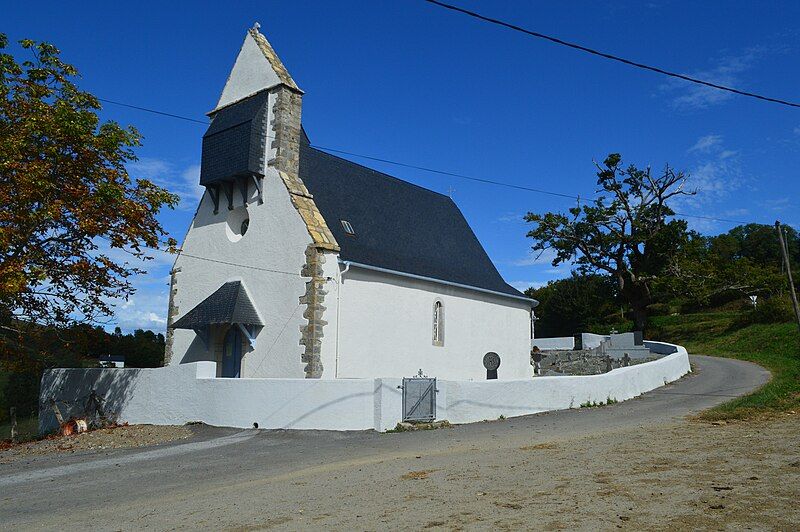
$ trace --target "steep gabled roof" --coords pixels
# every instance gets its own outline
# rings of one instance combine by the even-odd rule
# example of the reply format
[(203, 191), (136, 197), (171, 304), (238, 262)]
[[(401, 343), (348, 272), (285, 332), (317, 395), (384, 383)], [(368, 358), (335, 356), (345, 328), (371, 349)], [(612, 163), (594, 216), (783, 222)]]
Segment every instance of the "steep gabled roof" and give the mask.
[(264, 326), (241, 281), (232, 281), (226, 283), (178, 320), (172, 324), (171, 328), (194, 329), (214, 324), (236, 324)]
[[(503, 280), (462, 214), (451, 198), (311, 147), (303, 130), (300, 151), (300, 177), (310, 192), (340, 247), (340, 259), (520, 297), (525, 297)], [(355, 236), (347, 235), (341, 223), (342, 219), (349, 222), (354, 230)]]

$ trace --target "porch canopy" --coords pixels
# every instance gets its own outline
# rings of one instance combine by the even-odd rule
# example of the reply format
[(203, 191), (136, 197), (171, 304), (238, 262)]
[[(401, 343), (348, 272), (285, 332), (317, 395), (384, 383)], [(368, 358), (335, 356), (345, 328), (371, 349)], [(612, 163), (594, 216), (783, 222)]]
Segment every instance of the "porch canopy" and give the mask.
[(241, 281), (232, 281), (224, 284), (218, 289), (169, 327), (179, 329), (192, 329), (199, 332), (211, 325), (224, 324), (235, 324), (247, 327), (262, 327), (263, 324)]

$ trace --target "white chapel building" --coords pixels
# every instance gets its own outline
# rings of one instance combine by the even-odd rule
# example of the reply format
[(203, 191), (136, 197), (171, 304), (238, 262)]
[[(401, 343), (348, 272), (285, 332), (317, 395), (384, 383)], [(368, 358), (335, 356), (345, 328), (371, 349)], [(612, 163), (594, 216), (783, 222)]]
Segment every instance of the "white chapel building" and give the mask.
[[(531, 377), (530, 353), (534, 302), (504, 281), (451, 198), (311, 147), (301, 123), (302, 92), (257, 26), (249, 30), (203, 137), (200, 184), (206, 188), (172, 271), (166, 353), (167, 364), (215, 360), (218, 377), (249, 378), (311, 378), (334, 379), (413, 376), (420, 370), (428, 376), (454, 380), (519, 379)], [(501, 362), (495, 371), (483, 365), (487, 354), (496, 361)]]

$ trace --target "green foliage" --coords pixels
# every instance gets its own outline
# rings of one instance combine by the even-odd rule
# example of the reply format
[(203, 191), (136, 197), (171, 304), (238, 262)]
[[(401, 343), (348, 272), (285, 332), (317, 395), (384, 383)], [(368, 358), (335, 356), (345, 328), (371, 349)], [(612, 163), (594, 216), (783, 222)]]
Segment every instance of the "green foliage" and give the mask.
[(759, 300), (757, 306), (746, 311), (742, 315), (740, 323), (744, 325), (751, 324), (790, 323), (795, 322), (795, 316), (791, 301), (788, 295), (771, 297), (767, 299)]
[[(730, 258), (746, 258), (759, 265), (779, 265), (782, 260), (780, 248), (775, 227), (771, 225), (753, 224), (748, 224), (735, 227), (725, 235), (720, 235), (718, 239), (724, 237), (730, 239), (735, 243), (731, 251)], [(796, 263), (800, 260), (800, 242), (797, 232), (791, 226), (783, 226), (790, 258)]]
[(662, 275), (666, 259), (686, 240), (687, 228), (685, 220), (668, 219), (675, 214), (667, 203), (676, 196), (686, 194), (682, 186), (685, 180), (684, 174), (666, 166), (661, 174), (653, 176), (650, 168), (640, 169), (632, 165), (625, 167), (619, 154), (610, 154), (598, 169), (597, 182), (601, 189), (600, 193), (594, 200), (570, 209), (568, 214), (550, 212), (543, 214), (527, 213), (526, 220), (535, 226), (526, 235), (534, 240), (533, 251), (553, 250), (556, 254), (553, 265), (573, 260), (581, 273), (597, 273), (611, 276), (617, 284), (620, 295), (630, 304), (636, 327), (641, 330), (646, 323), (647, 307), (652, 301), (651, 286)]
[[(724, 235), (705, 236), (692, 232), (685, 244), (670, 257), (667, 270), (669, 274), (661, 278), (655, 288), (658, 292), (686, 299), (690, 308), (715, 307), (737, 299), (742, 300), (751, 295), (767, 297), (782, 293), (787, 287), (776, 229), (772, 226), (751, 224), (736, 227)], [(785, 227), (791, 253), (797, 254), (798, 247), (797, 234), (791, 227)]]
[(546, 285), (537, 289), (528, 289), (525, 294), (539, 301), (539, 305), (535, 310), (538, 319), (535, 325), (536, 337), (552, 337), (571, 336), (575, 334), (601, 328), (606, 332), (608, 327), (602, 325), (609, 323), (609, 316), (616, 318), (620, 315), (615, 283), (609, 276), (592, 274), (584, 275), (574, 272), (570, 277), (550, 282)]
[(614, 398), (608, 397), (605, 402), (601, 401), (600, 402), (592, 401), (588, 401), (581, 404), (579, 408), (591, 408), (607, 406), (612, 405), (619, 402)]
[(133, 334), (123, 335), (114, 334), (111, 338), (107, 354), (116, 355), (122, 355), (126, 357), (125, 363), (126, 367), (134, 367), (145, 368), (162, 366), (164, 361), (165, 339), (163, 335), (143, 330), (135, 330)]
[[(7, 38), (0, 34), (0, 322), (12, 314), (18, 319), (63, 326), (78, 319), (93, 320), (111, 315), (113, 300), (130, 296), (134, 290), (129, 278), (143, 270), (135, 266), (136, 261), (120, 260), (115, 255), (152, 260), (146, 248), (177, 245), (166, 233), (156, 216), (163, 207), (174, 207), (179, 198), (148, 180), (130, 178), (125, 165), (136, 159), (133, 149), (140, 145), (141, 135), (133, 128), (99, 120), (100, 103), (95, 96), (76, 87), (77, 69), (59, 59), (59, 50), (51, 44), (25, 40), (19, 41), (26, 59), (18, 62), (14, 56), (6, 52)], [(3, 358), (24, 355), (5, 346), (0, 337)]]
[[(742, 326), (754, 323), (780, 323), (793, 321), (793, 313), (787, 293), (787, 278), (783, 272), (777, 236), (773, 226), (752, 224), (734, 228), (725, 234), (706, 236), (694, 232), (686, 233), (670, 258), (665, 260), (667, 267), (660, 275), (652, 278), (650, 297), (653, 302), (646, 307), (648, 316), (667, 316), (678, 312), (691, 313), (720, 307), (742, 311), (739, 315)], [(611, 275), (573, 273), (568, 278), (552, 281), (540, 288), (527, 290), (525, 294), (541, 302), (537, 309), (536, 337), (570, 336), (580, 332), (608, 333), (612, 328), (622, 333), (633, 329), (627, 318), (629, 308)], [(790, 251), (800, 252), (797, 231), (785, 225)], [(749, 295), (758, 295), (758, 307), (753, 310)], [(795, 279), (800, 281), (800, 271), (795, 271)], [(792, 265), (800, 266), (800, 257)]]
[(673, 313), (673, 306), (668, 303), (653, 303), (647, 307), (648, 314), (651, 316), (662, 315), (668, 315)]
[(746, 419), (800, 408), (800, 336), (795, 323), (754, 324), (742, 326), (742, 312), (731, 311), (692, 314), (688, 315), (654, 317), (648, 335), (655, 340), (661, 340), (684, 345), (690, 353), (728, 357), (754, 362), (770, 370), (772, 374), (772, 380), (756, 392), (733, 400), (703, 413), (700, 417), (707, 420), (724, 419)]

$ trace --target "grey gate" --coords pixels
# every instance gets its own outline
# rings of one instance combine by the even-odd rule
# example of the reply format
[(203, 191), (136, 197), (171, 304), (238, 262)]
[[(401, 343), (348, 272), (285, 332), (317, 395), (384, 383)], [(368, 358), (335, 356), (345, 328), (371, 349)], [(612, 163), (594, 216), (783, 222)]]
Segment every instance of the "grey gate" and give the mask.
[(418, 377), (403, 378), (402, 391), (402, 401), (403, 421), (434, 421), (436, 417), (436, 378)]

